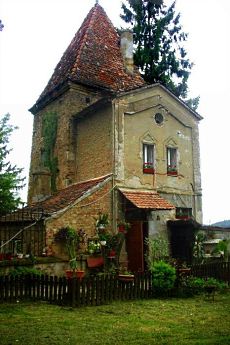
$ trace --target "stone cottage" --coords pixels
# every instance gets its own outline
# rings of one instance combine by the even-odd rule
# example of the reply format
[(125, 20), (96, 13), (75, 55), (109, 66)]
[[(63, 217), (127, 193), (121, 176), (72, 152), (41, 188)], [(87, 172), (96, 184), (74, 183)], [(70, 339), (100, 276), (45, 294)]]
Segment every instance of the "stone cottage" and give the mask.
[[(179, 230), (179, 235), (173, 238), (174, 243), (179, 238), (184, 240), (191, 219), (202, 223), (201, 186), (199, 155), (199, 137), (198, 126), (201, 116), (190, 108), (162, 85), (158, 84), (149, 85), (144, 82), (133, 62), (133, 52), (132, 33), (128, 31), (118, 34), (102, 7), (97, 2), (89, 13), (62, 57), (43, 92), (30, 110), (34, 117), (33, 137), (28, 194), (28, 204), (30, 209), (42, 209), (48, 255), (59, 255), (52, 238), (59, 228), (68, 225), (77, 229), (84, 228), (90, 238), (95, 235), (95, 218), (100, 212), (109, 214), (110, 224), (108, 231), (116, 233), (118, 220), (124, 219), (131, 224), (131, 229), (128, 233), (126, 247), (129, 269), (142, 271), (145, 267), (146, 238), (157, 233), (165, 233), (171, 238), (172, 232), (177, 233), (179, 223), (183, 221), (183, 231)], [(167, 226), (167, 221), (171, 221), (171, 227)]]

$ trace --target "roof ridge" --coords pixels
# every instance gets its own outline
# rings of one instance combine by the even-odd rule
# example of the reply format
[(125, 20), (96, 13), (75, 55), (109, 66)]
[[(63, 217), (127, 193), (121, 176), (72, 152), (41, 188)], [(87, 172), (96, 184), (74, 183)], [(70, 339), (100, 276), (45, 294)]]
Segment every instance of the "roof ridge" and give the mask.
[(58, 92), (70, 81), (77, 84), (81, 84), (103, 90), (114, 92), (137, 89), (146, 84), (142, 78), (138, 70), (134, 68), (134, 70), (131, 74), (126, 71), (122, 53), (119, 44), (119, 35), (115, 27), (102, 6), (97, 3), (91, 9), (65, 51), (62, 56), (46, 86), (35, 104), (30, 110), (32, 113), (36, 113), (46, 105), (50, 101), (58, 96)]
[(91, 25), (94, 23), (95, 19), (95, 14), (98, 6), (99, 7), (100, 7), (103, 11), (103, 9), (97, 2), (94, 7), (93, 6), (83, 22), (80, 28), (74, 37), (73, 41), (74, 41), (78, 34), (86, 24), (88, 20), (88, 25), (86, 26), (86, 30), (83, 36), (83, 38), (84, 39), (80, 40), (80, 44), (74, 65), (70, 73), (70, 75), (72, 75), (74, 74), (76, 70), (81, 57), (82, 50), (84, 49), (85, 43), (87, 39), (88, 35), (87, 35), (89, 30), (90, 30)]

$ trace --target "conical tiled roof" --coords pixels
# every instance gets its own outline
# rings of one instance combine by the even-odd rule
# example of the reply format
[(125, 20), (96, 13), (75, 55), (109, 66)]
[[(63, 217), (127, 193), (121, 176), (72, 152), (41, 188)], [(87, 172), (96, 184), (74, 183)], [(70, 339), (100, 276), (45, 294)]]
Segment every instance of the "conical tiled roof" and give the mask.
[(74, 82), (92, 86), (115, 92), (131, 90), (143, 86), (145, 83), (136, 69), (133, 75), (127, 74), (125, 71), (123, 60), (120, 49), (120, 38), (116, 30), (104, 10), (99, 4), (95, 4), (88, 14), (72, 41), (63, 55), (46, 87), (37, 102), (37, 104), (68, 80)]

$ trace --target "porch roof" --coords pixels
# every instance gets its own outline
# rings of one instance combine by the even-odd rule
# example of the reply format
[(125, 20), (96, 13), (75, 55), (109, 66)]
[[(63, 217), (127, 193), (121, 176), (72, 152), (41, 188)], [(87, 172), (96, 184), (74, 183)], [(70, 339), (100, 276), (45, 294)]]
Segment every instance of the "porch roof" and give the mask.
[(133, 204), (137, 207), (143, 209), (165, 210), (170, 210), (175, 209), (175, 206), (168, 201), (161, 197), (157, 192), (153, 191), (147, 191), (131, 190), (120, 188), (119, 189), (124, 196)]

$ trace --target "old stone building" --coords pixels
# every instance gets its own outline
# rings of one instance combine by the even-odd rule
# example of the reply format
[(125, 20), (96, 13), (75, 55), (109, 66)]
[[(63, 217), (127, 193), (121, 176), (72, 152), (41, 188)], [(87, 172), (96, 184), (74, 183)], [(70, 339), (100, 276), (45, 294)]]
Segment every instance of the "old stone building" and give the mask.
[[(60, 255), (53, 241), (53, 235), (60, 227), (68, 225), (78, 228), (84, 228), (90, 237), (95, 235), (95, 218), (99, 212), (108, 213), (110, 218), (109, 231), (116, 233), (118, 219), (124, 219), (131, 223), (132, 229), (128, 232), (126, 247), (128, 257), (129, 267), (134, 270), (141, 270), (145, 268), (144, 255), (146, 250), (145, 238), (160, 232), (168, 233), (167, 221), (173, 221), (170, 231), (177, 232), (176, 219), (202, 221), (201, 188), (201, 181), (199, 159), (199, 141), (198, 124), (202, 117), (160, 84), (146, 85), (133, 63), (132, 50), (132, 32), (123, 32), (120, 37), (100, 4), (96, 4), (89, 13), (56, 67), (47, 85), (38, 100), (30, 110), (34, 116), (34, 122), (28, 197), (29, 208), (42, 208), (45, 214), (46, 244), (49, 255)], [(187, 225), (183, 225), (183, 236), (185, 236)]]

